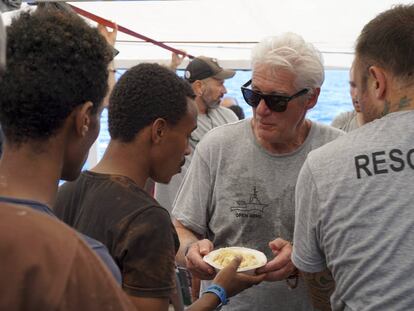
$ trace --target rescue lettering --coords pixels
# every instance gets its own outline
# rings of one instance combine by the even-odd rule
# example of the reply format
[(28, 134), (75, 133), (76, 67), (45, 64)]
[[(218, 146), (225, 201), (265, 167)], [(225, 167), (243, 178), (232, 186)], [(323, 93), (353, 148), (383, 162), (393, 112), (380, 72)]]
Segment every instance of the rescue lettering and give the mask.
[(380, 151), (374, 152), (369, 155), (366, 154), (354, 156), (357, 179), (361, 179), (363, 177), (383, 174), (387, 174), (391, 171), (395, 172), (399, 172), (407, 168), (414, 169), (414, 149), (410, 149), (406, 153), (399, 149), (393, 149), (388, 152), (384, 151)]

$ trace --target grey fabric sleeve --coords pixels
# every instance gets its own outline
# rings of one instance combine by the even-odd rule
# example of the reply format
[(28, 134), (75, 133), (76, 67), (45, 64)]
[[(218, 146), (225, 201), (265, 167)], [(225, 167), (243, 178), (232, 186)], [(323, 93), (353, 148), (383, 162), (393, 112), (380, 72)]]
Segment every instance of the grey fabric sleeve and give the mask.
[(332, 126), (339, 129), (343, 128), (346, 123), (348, 122), (349, 118), (349, 116), (347, 112), (343, 112), (341, 113), (335, 117), (331, 123), (331, 127)]
[(172, 213), (173, 217), (182, 223), (187, 228), (201, 235), (205, 235), (207, 228), (207, 222), (209, 218), (207, 215), (211, 201), (211, 182), (209, 164), (202, 158), (199, 147), (203, 144), (199, 144), (195, 151), (190, 165), (181, 185), (173, 205), (173, 209)]
[(227, 122), (227, 123), (231, 123), (239, 121), (239, 120), (235, 113), (230, 109), (225, 107), (220, 107), (223, 108), (223, 113)]
[(312, 273), (323, 271), (326, 267), (326, 263), (324, 255), (319, 247), (320, 235), (318, 223), (319, 215), (318, 209), (319, 203), (317, 189), (313, 179), (309, 164), (309, 158), (305, 162), (300, 172), (296, 186), (295, 199), (296, 203), (295, 208), (295, 218), (294, 241), (293, 246), (292, 261), (299, 270)]

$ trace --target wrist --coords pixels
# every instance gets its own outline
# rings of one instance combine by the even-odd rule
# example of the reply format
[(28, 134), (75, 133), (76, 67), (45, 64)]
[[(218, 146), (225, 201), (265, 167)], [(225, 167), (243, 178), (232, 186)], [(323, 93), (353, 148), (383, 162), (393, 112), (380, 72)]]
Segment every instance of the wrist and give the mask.
[(221, 304), (221, 300), (220, 299), (216, 294), (209, 292), (204, 292), (202, 297), (204, 297), (205, 303), (207, 305), (211, 308), (215, 309)]
[(214, 283), (207, 287), (207, 288), (203, 293), (203, 295), (209, 293), (213, 294), (218, 298), (219, 302), (219, 307), (225, 305), (229, 302), (229, 299), (227, 298), (227, 294), (225, 289), (221, 286), (217, 284)]

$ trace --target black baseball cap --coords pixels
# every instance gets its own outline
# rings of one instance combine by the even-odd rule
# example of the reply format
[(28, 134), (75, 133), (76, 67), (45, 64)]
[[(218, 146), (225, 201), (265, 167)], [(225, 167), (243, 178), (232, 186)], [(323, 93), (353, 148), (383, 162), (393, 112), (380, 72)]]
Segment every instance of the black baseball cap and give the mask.
[(235, 75), (235, 70), (228, 70), (224, 69), (218, 64), (217, 59), (213, 58), (209, 58), (204, 56), (200, 56), (195, 58), (190, 62), (186, 68), (184, 77), (188, 82), (192, 83), (197, 80), (202, 80), (210, 77), (218, 79), (223, 80), (231, 78)]

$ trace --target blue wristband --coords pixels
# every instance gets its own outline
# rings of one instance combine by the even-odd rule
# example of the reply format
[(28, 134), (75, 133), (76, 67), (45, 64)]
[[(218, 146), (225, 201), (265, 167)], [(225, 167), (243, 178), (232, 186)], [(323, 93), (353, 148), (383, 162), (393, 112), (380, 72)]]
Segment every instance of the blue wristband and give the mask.
[(218, 297), (221, 302), (222, 303), (218, 306), (226, 305), (229, 301), (229, 300), (227, 297), (227, 295), (225, 289), (219, 285), (213, 283), (209, 286), (207, 288), (204, 292), (205, 293), (209, 293), (207, 292), (213, 293)]

